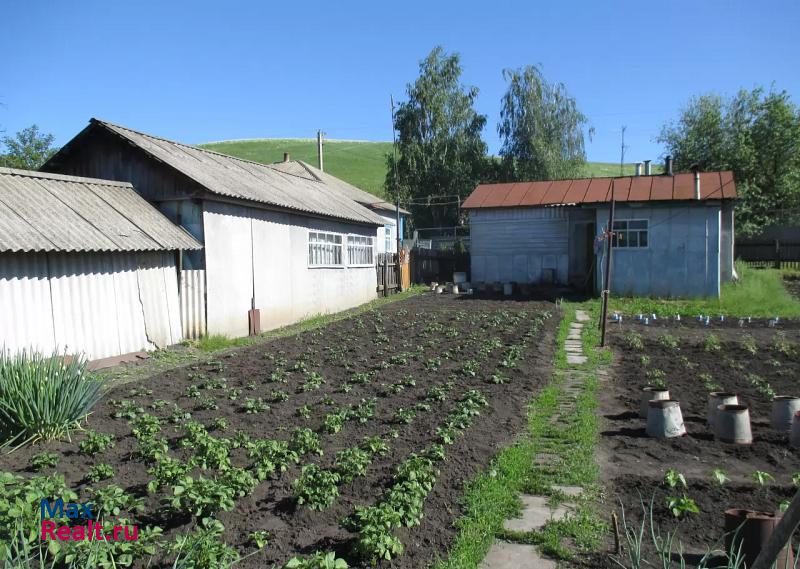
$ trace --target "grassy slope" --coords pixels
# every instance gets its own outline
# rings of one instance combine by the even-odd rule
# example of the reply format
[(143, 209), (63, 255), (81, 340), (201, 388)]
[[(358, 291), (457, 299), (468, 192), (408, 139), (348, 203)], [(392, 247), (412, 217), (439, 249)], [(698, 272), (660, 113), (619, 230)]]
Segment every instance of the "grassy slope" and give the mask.
[[(324, 149), (325, 171), (377, 196), (384, 196), (383, 187), (386, 169), (386, 154), (392, 151), (392, 144), (387, 142), (337, 141), (326, 141)], [(263, 163), (270, 163), (282, 160), (284, 152), (289, 152), (292, 158), (302, 160), (317, 167), (317, 154), (316, 141), (309, 139), (263, 139), (259, 140), (222, 142), (205, 144), (200, 146), (219, 152)]]
[[(332, 174), (378, 196), (384, 196), (383, 185), (386, 173), (386, 154), (392, 151), (392, 144), (387, 142), (343, 141), (331, 140), (325, 143), (325, 169)], [(219, 152), (263, 163), (270, 163), (282, 160), (284, 152), (289, 152), (293, 158), (299, 159), (316, 166), (317, 162), (316, 141), (311, 139), (261, 139), (210, 143), (200, 146)], [(619, 176), (619, 165), (610, 163), (588, 162), (584, 174), (588, 177)], [(633, 174), (633, 164), (625, 164), (625, 174)]]

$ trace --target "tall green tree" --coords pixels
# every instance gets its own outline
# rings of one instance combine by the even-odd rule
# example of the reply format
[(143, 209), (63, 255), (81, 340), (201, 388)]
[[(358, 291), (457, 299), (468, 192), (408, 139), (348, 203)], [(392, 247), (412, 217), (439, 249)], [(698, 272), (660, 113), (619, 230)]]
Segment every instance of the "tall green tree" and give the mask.
[(677, 120), (664, 125), (658, 138), (675, 160), (676, 170), (687, 170), (695, 163), (703, 170), (733, 170), (741, 200), (736, 207), (737, 232), (743, 236), (757, 234), (772, 224), (796, 224), (800, 219), (800, 111), (786, 91), (765, 91), (762, 87), (750, 91), (742, 90), (728, 99), (715, 95), (705, 95), (692, 99), (681, 112)]
[(4, 151), (0, 158), (0, 164), (7, 167), (34, 170), (39, 168), (58, 150), (53, 147), (54, 135), (39, 132), (39, 127), (35, 124), (16, 133), (14, 137), (4, 136), (2, 140)]
[(570, 178), (580, 175), (586, 162), (584, 143), (584, 129), (587, 125), (587, 119), (579, 110), (575, 99), (570, 96), (563, 84), (548, 82), (537, 66), (530, 65), (520, 69), (505, 69), (502, 75), (509, 85), (502, 100), (501, 119), (497, 129), (503, 143), (500, 152), (502, 157), (501, 176), (507, 181), (537, 180)]
[(419, 76), (414, 83), (406, 85), (408, 100), (400, 103), (394, 117), (394, 126), (397, 132), (397, 156), (389, 155), (386, 182), (387, 193), (394, 198), (398, 196), (413, 214), (412, 224), (416, 227), (453, 226), (459, 224), (459, 202), (469, 195), (481, 178), (486, 165), (487, 146), (480, 136), (486, 124), (486, 117), (476, 112), (474, 105), (478, 92), (477, 88), (460, 84), (462, 70), (458, 54), (448, 54), (440, 47), (435, 47), (420, 64)]

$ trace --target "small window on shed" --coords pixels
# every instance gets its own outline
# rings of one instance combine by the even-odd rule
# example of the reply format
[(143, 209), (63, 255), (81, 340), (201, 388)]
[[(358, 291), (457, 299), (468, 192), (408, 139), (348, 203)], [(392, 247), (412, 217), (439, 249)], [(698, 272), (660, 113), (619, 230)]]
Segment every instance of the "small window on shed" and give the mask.
[(639, 219), (633, 220), (623, 220), (615, 221), (613, 227), (613, 238), (612, 243), (615, 248), (626, 248), (631, 249), (648, 247), (648, 220)]

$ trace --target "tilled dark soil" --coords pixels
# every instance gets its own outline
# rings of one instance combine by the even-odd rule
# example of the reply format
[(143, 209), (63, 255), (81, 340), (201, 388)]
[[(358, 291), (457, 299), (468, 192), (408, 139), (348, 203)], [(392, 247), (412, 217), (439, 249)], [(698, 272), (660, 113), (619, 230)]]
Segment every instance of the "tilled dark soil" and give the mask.
[[(224, 540), (245, 554), (255, 550), (248, 536), (257, 529), (270, 532), (268, 547), (236, 566), (262, 567), (280, 564), (295, 555), (332, 549), (358, 567), (350, 552), (353, 536), (340, 522), (360, 505), (373, 505), (391, 484), (395, 468), (403, 459), (436, 441), (435, 430), (458, 399), (469, 389), (480, 389), (489, 403), (462, 436), (447, 447), (434, 490), (427, 497), (422, 525), (396, 532), (406, 547), (402, 557), (385, 565), (400, 568), (422, 567), (446, 553), (456, 533), (454, 522), (463, 512), (460, 500), (465, 484), (524, 429), (525, 406), (550, 376), (558, 314), (552, 303), (490, 300), (423, 295), (292, 337), (235, 350), (210, 363), (187, 366), (156, 375), (134, 387), (129, 384), (110, 393), (90, 417), (88, 428), (116, 436), (116, 446), (92, 459), (78, 453), (82, 432), (70, 442), (43, 444), (0, 456), (0, 471), (32, 474), (25, 466), (33, 454), (46, 450), (62, 454), (57, 470), (81, 496), (92, 496), (84, 477), (91, 465), (104, 461), (114, 467), (114, 483), (146, 501), (144, 513), (131, 516), (140, 526), (159, 525), (168, 539), (191, 530), (196, 522), (189, 516), (171, 511), (163, 502), (171, 492), (147, 493), (147, 465), (135, 456), (138, 444), (126, 419), (112, 417), (117, 410), (111, 400), (129, 400), (165, 421), (161, 433), (170, 439), (170, 456), (187, 460), (192, 451), (179, 445), (183, 430), (167, 421), (174, 403), (209, 428), (213, 420), (223, 416), (229, 421), (225, 431), (211, 431), (216, 437), (231, 437), (239, 429), (254, 438), (286, 439), (294, 427), (308, 427), (321, 433), (323, 456), (308, 456), (281, 476), (262, 482), (251, 494), (238, 500), (234, 509), (217, 515), (225, 526)], [(320, 513), (296, 505), (291, 486), (303, 465), (313, 462), (331, 468), (337, 451), (358, 445), (365, 436), (383, 435), (392, 450), (372, 463), (366, 475), (340, 487), (340, 495), (331, 507)], [(526, 349), (517, 367), (504, 370), (510, 381), (498, 385), (489, 380), (506, 348), (495, 348), (473, 376), (458, 372), (489, 338), (497, 338), (505, 346), (518, 342), (535, 317), (546, 311), (552, 315)], [(325, 414), (375, 397), (375, 415), (364, 424), (350, 420), (338, 434), (324, 434), (321, 429)], [(432, 386), (445, 384), (450, 378), (456, 382), (445, 401), (433, 404), (431, 411), (419, 411), (410, 425), (399, 424), (394, 411), (421, 403)], [(288, 372), (286, 384), (270, 380), (275, 369), (290, 370), (298, 361), (325, 379), (321, 388), (304, 393), (298, 389), (307, 376), (300, 371)], [(187, 396), (187, 388), (194, 385), (220, 407), (214, 411), (199, 408), (200, 399)], [(243, 411), (244, 398), (263, 398), (272, 408), (250, 415)], [(353, 383), (349, 393), (341, 388), (356, 372), (377, 371), (370, 383)], [(204, 382), (224, 378), (227, 389), (242, 390), (234, 402), (222, 388), (205, 389)], [(231, 452), (233, 466), (249, 467), (245, 452), (240, 449)], [(274, 390), (286, 391), (289, 399), (281, 402), (273, 399)], [(424, 364), (439, 357), (441, 365), (435, 371)], [(303, 419), (297, 411), (308, 404), (311, 416)], [(388, 387), (406, 381), (405, 389), (392, 391)], [(194, 472), (210, 477), (214, 472)], [(422, 354), (411, 354), (420, 346)]]
[[(771, 401), (768, 388), (776, 394), (800, 394), (800, 352), (798, 323), (781, 321), (773, 328), (764, 321), (753, 321), (740, 328), (738, 320), (714, 321), (707, 327), (694, 320), (675, 321), (660, 319), (647, 327), (630, 319), (621, 327), (615, 324), (610, 327), (614, 362), (607, 388), (600, 390), (602, 419), (600, 453), (602, 473), (608, 492), (607, 509), (619, 511), (621, 501), (627, 514), (637, 521), (641, 519), (641, 500), (647, 503), (654, 498), (654, 519), (664, 532), (676, 530), (685, 550), (699, 552), (714, 544), (723, 534), (723, 513), (728, 507), (776, 511), (779, 503), (793, 495), (792, 475), (800, 471), (800, 451), (789, 447), (787, 434), (775, 431), (770, 425)], [(652, 370), (661, 370), (672, 399), (679, 399), (687, 431), (684, 437), (662, 440), (649, 439), (645, 433), (645, 421), (638, 418), (639, 390), (660, 374)], [(753, 436), (753, 445), (732, 445), (716, 441), (706, 422), (707, 395), (711, 384), (715, 389), (735, 392), (749, 406)], [(666, 496), (680, 496), (684, 493), (698, 504), (700, 512), (676, 520), (666, 506)], [(666, 469), (674, 469), (684, 474), (689, 487), (672, 489), (663, 482)], [(711, 479), (712, 469), (722, 469), (732, 481), (721, 487)], [(768, 472), (775, 480), (762, 487), (756, 483), (753, 475), (757, 471)], [(612, 566), (608, 559), (595, 558), (588, 565)], [(642, 340), (642, 347), (633, 345), (631, 332)], [(713, 335), (718, 341), (718, 350), (708, 338)], [(756, 348), (749, 351), (744, 347), (752, 341)], [(673, 339), (677, 339), (677, 346), (669, 346)]]

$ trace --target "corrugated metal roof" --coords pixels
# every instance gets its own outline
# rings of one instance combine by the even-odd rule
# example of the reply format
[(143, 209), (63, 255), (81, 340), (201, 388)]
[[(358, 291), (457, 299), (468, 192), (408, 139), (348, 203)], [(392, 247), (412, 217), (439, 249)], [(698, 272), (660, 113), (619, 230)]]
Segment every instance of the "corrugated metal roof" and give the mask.
[[(694, 200), (694, 173), (680, 173), (672, 176), (662, 175), (609, 178), (589, 178), (566, 180), (479, 185), (460, 207), (468, 209), (500, 207), (564, 205), (586, 203), (602, 203), (611, 201), (612, 185), (615, 199), (619, 201), (657, 201)], [(733, 199), (737, 197), (735, 182), (731, 171), (700, 173), (700, 187), (701, 199)]]
[(307, 213), (374, 225), (383, 225), (384, 221), (374, 213), (344, 193), (342, 186), (347, 184), (327, 174), (316, 180), (305, 167), (303, 173), (296, 169), (258, 163), (183, 144), (143, 133), (93, 118), (91, 123), (99, 125), (122, 137), (156, 158), (187, 176), (214, 194), (256, 202)]
[(203, 246), (181, 228), (176, 226), (134, 191), (130, 184), (111, 181), (4, 168), (0, 168), (0, 252), (57, 251), (130, 251), (199, 249)]

